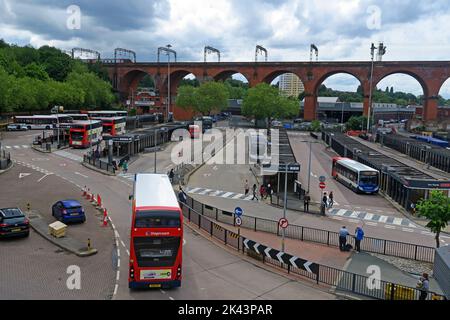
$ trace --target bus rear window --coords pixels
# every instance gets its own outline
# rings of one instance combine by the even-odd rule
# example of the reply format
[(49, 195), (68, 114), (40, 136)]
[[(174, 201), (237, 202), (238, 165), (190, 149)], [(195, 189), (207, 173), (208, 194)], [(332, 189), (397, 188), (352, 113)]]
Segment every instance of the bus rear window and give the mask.
[(163, 237), (159, 238), (147, 237), (136, 237), (133, 241), (137, 262), (139, 267), (152, 267), (173, 266), (180, 246), (180, 237)]
[(181, 226), (180, 213), (177, 211), (137, 211), (136, 214), (135, 224), (135, 228), (178, 228)]

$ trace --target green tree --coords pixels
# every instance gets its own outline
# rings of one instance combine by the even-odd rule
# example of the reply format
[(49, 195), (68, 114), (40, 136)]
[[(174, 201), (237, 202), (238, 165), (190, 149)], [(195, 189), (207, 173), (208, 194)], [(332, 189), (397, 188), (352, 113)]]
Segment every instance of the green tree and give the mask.
[(346, 130), (362, 130), (366, 129), (367, 125), (367, 117), (363, 116), (353, 116), (351, 117), (350, 117), (346, 124)]
[(296, 115), (299, 111), (299, 103), (297, 99), (290, 99), (280, 96), (278, 89), (265, 83), (261, 83), (249, 89), (243, 101), (242, 112), (245, 116), (251, 116), (258, 120), (263, 119), (267, 119), (269, 124), (270, 124), (272, 118), (276, 117), (280, 118), (284, 118)]
[(440, 246), (440, 234), (447, 226), (450, 220), (450, 198), (441, 191), (437, 190), (431, 191), (429, 199), (424, 199), (420, 201), (417, 205), (417, 211), (419, 216), (423, 216), (430, 220), (427, 224), (426, 227), (430, 229), (430, 231), (436, 234), (435, 238), (436, 242), (436, 247), (439, 248)]
[(46, 81), (50, 79), (44, 68), (40, 65), (39, 65), (34, 62), (33, 63), (26, 65), (23, 69), (26, 76), (35, 79)]
[(313, 120), (311, 124), (311, 131), (316, 132), (320, 131), (321, 125), (320, 121), (318, 120)]
[(176, 105), (184, 109), (191, 109), (203, 115), (208, 115), (213, 111), (220, 111), (226, 108), (228, 104), (228, 92), (226, 86), (221, 82), (203, 82), (199, 87), (194, 87), (190, 85), (179, 86), (176, 101)]

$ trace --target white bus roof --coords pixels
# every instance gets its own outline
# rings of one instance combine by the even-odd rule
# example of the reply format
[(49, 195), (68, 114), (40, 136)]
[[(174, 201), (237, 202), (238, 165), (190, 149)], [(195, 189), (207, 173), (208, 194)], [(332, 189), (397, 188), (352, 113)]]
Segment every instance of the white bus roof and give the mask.
[(112, 110), (110, 111), (106, 110), (102, 110), (100, 111), (88, 111), (88, 113), (106, 114), (117, 113), (127, 113), (127, 111), (123, 110)]
[(17, 119), (28, 118), (36, 118), (51, 119), (55, 119), (59, 117), (67, 117), (67, 115), (63, 114), (59, 114), (61, 115), (41, 115), (23, 116), (16, 116)]
[(336, 162), (348, 168), (353, 169), (359, 172), (362, 171), (368, 171), (377, 172), (379, 171), (368, 166), (354, 160), (350, 159), (341, 159)]
[(136, 208), (145, 207), (168, 207), (179, 208), (179, 205), (171, 184), (167, 175), (163, 174), (137, 173), (135, 177), (134, 188), (134, 199)]
[(76, 125), (88, 125), (92, 124), (101, 123), (101, 121), (97, 120), (75, 120), (73, 124)]
[(126, 120), (126, 118), (122, 116), (121, 118), (121, 116), (109, 117), (94, 116), (92, 117), (91, 118), (91, 119), (100, 120), (122, 120), (122, 119)]

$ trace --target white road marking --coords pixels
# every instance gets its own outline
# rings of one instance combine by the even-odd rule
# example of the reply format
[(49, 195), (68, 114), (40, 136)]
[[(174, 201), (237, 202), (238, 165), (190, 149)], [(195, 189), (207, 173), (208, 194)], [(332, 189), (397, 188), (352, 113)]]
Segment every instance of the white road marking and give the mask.
[(31, 173), (20, 173), (19, 175), (19, 179), (21, 179), (27, 176), (31, 175)]
[(386, 222), (388, 218), (387, 216), (380, 216), (379, 222), (382, 223), (386, 223)]
[(342, 217), (334, 216), (330, 217), (333, 219), (342, 221), (344, 219)]
[(378, 225), (378, 223), (372, 222), (366, 222), (367, 225), (376, 226)]
[(214, 191), (210, 189), (206, 189), (198, 193), (200, 195), (205, 195), (209, 192)]
[(116, 276), (116, 280), (118, 283), (120, 276), (120, 270), (117, 270)]
[(6, 149), (11, 149), (11, 146), (5, 146)]
[(85, 178), (87, 178), (89, 177), (78, 172), (73, 172), (77, 175), (79, 175)]
[(421, 234), (428, 235), (433, 235), (433, 233), (426, 231), (421, 231)]
[(50, 175), (51, 174), (45, 174), (44, 176), (40, 178), (37, 182), (41, 182), (44, 178)]
[(403, 218), (394, 218), (393, 222), (392, 223), (392, 224), (397, 225), (401, 225), (402, 219)]
[(386, 225), (383, 227), (390, 229), (396, 229), (396, 227), (391, 225)]
[(231, 196), (229, 195), (233, 194), (233, 192), (228, 192), (223, 195), (221, 196), (225, 198), (226, 197)]
[(414, 232), (414, 229), (404, 228), (402, 228), (402, 231), (409, 232)]
[(117, 293), (118, 288), (118, 284), (115, 284), (114, 292), (113, 295), (116, 295)]
[(174, 298), (170, 297), (168, 298), (171, 300), (176, 300)]
[(364, 220), (371, 220), (374, 215), (370, 213), (367, 213), (364, 218)]

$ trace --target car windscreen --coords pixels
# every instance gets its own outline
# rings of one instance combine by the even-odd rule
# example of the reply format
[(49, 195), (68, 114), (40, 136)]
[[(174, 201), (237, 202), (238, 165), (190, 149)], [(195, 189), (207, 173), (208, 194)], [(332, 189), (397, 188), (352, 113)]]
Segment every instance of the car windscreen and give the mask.
[(136, 258), (137, 258), (138, 267), (172, 266), (174, 265), (180, 245), (180, 237), (137, 237), (133, 239)]
[(135, 228), (176, 228), (180, 227), (181, 223), (180, 214), (178, 211), (166, 211), (159, 210), (155, 211), (137, 211), (135, 221)]
[(1, 209), (2, 215), (1, 213), (0, 217), (4, 217), (6, 219), (11, 218), (22, 217), (24, 216), (22, 212), (19, 209), (15, 208), (8, 208), (6, 209)]

